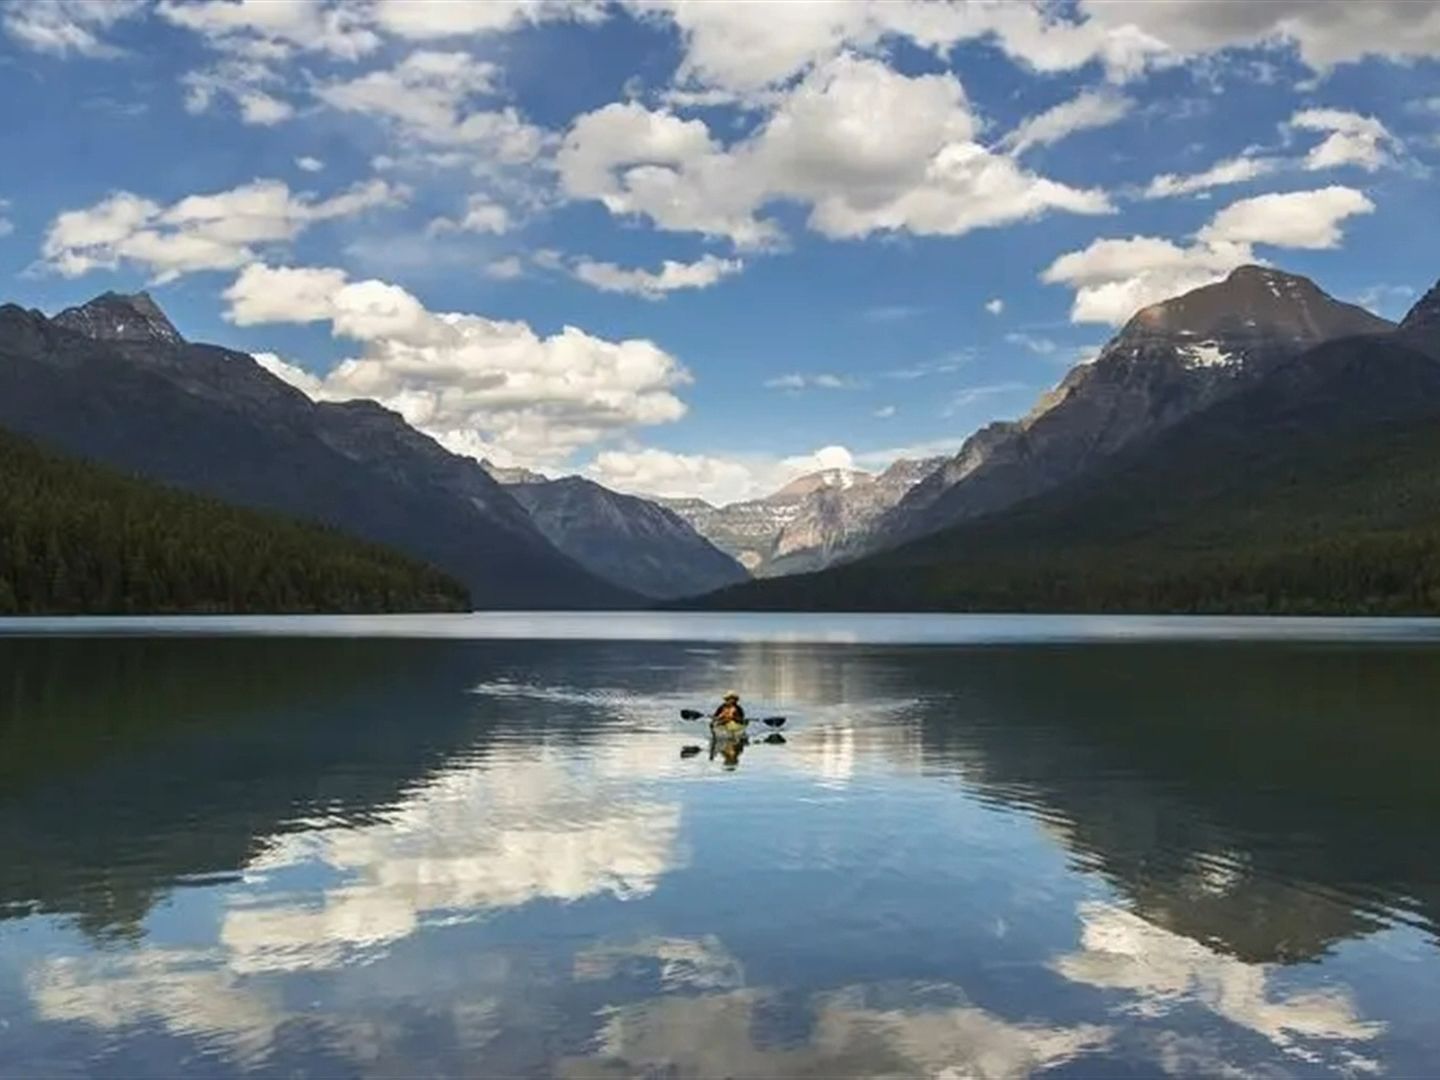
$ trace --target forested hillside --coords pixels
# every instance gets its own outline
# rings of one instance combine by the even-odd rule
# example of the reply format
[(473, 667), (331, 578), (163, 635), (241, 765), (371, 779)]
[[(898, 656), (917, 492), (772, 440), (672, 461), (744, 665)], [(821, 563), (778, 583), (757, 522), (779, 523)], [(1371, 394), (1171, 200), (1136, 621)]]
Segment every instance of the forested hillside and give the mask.
[(384, 548), (347, 537), (331, 529), (176, 491), (75, 459), (58, 456), (8, 432), (0, 431), (0, 614), (87, 613), (266, 613), (466, 610), (470, 606), (465, 588), (439, 571)]

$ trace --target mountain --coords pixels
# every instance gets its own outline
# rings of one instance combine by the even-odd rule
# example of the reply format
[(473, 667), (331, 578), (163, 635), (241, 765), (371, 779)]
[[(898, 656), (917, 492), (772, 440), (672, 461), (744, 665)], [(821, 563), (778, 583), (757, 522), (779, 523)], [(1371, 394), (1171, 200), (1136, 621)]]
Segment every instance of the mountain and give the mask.
[(1440, 359), (1440, 282), (1436, 283), (1410, 310), (1399, 325), (1399, 333), (1407, 345)]
[(823, 573), (751, 584), (703, 599), (706, 606), (738, 608), (1324, 613), (1440, 612), (1440, 396), (1440, 361), (1412, 347), (1407, 334), (1399, 331), (1322, 342), (1148, 440), (1117, 452), (1086, 474), (1011, 507)]
[(1254, 384), (1283, 363), (1324, 342), (1352, 336), (1389, 332), (1394, 324), (1329, 296), (1306, 278), (1259, 266), (1242, 266), (1224, 280), (1140, 310), (1092, 362), (1079, 365), (1021, 421), (993, 423), (969, 438), (957, 455), (912, 490), (861, 542), (872, 551), (1010, 506), (1082, 475), (1124, 448), (1144, 442), (1199, 411)]
[(636, 593), (659, 600), (697, 595), (748, 579), (748, 574), (738, 562), (714, 546), (672, 510), (638, 497), (617, 493), (587, 479), (574, 476), (511, 484), (505, 489), (528, 510), (532, 521), (554, 545), (592, 573)]
[(717, 507), (699, 499), (667, 499), (661, 501), (717, 546), (735, 557), (756, 576), (767, 577), (813, 570), (830, 564), (850, 550), (855, 538), (866, 535), (872, 524), (945, 459), (934, 458), (922, 460), (900, 459), (878, 476), (860, 470), (826, 469), (797, 478), (770, 496)]
[(239, 352), (185, 341), (148, 297), (108, 294), (53, 319), (12, 305), (0, 306), (0, 424), (52, 447), (180, 488), (246, 506), (318, 521), (425, 561), (463, 581), (477, 607), (634, 607), (639, 598), (588, 573), (549, 543), (517, 502), (473, 460), (452, 454), (387, 410), (369, 402), (316, 403)]
[(487, 459), (481, 459), (480, 464), (491, 477), (503, 485), (547, 482), (551, 478), (541, 473), (522, 467), (510, 467), (500, 466)]
[(185, 344), (184, 339), (148, 293), (142, 292), (130, 295), (107, 292), (84, 305), (65, 309), (54, 317), (55, 324), (96, 340), (132, 342), (160, 342), (176, 346)]
[(0, 542), (0, 614), (257, 613), (469, 610), (469, 599), (463, 586), (438, 571), (395, 552), (314, 524), (229, 505), (46, 451), (29, 441), (0, 430), (0, 520), (6, 524)]

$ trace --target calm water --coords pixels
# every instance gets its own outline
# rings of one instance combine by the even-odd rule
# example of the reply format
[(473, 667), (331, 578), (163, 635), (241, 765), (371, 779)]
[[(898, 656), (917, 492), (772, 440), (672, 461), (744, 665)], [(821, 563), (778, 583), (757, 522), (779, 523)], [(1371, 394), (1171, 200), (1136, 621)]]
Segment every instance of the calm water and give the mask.
[[(1309, 1075), (1434, 1075), (1440, 1059), (1440, 649), (1435, 624), (1139, 620), (635, 618), (624, 619), (222, 620), (185, 624), (60, 624), (69, 634), (0, 637), (0, 1076), (314, 1075), (736, 1076)], [(735, 763), (680, 751), (707, 741), (677, 710), (708, 706), (733, 685), (756, 714), (785, 713), (785, 743), (749, 745)]]

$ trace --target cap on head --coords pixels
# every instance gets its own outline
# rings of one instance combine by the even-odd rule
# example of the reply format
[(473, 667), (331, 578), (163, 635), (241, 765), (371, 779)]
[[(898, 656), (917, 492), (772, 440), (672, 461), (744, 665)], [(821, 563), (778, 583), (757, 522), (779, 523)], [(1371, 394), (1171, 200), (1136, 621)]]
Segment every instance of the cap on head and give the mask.
[(725, 693), (723, 700), (728, 701), (739, 701), (739, 694), (733, 691)]

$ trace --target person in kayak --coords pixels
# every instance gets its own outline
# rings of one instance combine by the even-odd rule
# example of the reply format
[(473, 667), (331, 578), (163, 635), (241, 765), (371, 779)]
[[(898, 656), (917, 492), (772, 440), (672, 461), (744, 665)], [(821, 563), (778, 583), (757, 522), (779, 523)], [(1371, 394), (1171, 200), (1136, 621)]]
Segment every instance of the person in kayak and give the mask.
[(739, 695), (732, 691), (725, 695), (721, 704), (712, 715), (712, 720), (717, 723), (736, 724), (746, 724), (745, 714), (739, 700)]

